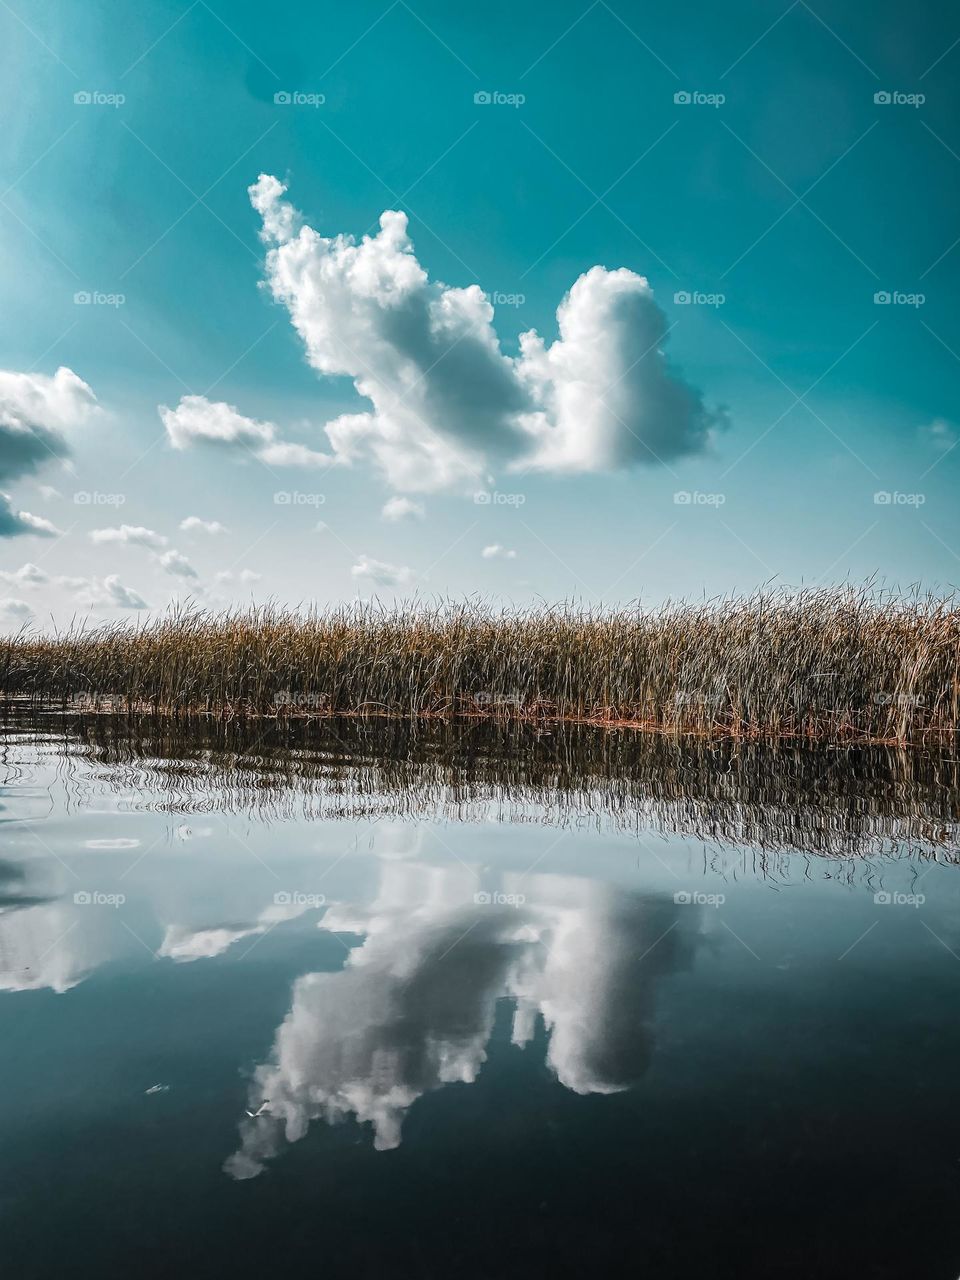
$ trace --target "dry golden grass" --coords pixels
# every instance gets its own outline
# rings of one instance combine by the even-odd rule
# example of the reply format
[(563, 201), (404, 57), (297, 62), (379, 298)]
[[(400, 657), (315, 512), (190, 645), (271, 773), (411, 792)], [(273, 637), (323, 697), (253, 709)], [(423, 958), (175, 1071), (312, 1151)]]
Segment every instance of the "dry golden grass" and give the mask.
[(0, 692), (9, 697), (189, 714), (248, 715), (393, 715), (410, 717), (468, 715), (623, 723), (667, 732), (917, 742), (955, 734), (960, 726), (960, 604), (926, 595), (880, 597), (867, 588), (770, 593), (700, 604), (676, 603), (652, 610), (592, 611), (570, 606), (495, 612), (478, 603), (404, 606), (392, 611), (372, 603), (303, 613), (271, 606), (218, 614), (186, 609), (139, 626), (112, 624), (50, 636), (22, 634), (4, 642), (0, 654)]

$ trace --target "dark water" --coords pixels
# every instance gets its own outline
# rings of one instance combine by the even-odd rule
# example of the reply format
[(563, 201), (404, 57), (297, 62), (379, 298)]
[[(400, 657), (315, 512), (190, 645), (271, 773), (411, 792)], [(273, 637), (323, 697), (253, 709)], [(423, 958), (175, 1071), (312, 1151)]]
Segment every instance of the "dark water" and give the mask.
[(502, 734), (472, 724), (412, 732), (395, 723), (174, 731), (170, 726), (52, 717), (7, 721), (0, 745), (0, 1257), (9, 1276), (246, 1276), (284, 1271), (355, 1277), (653, 1276), (658, 1277), (908, 1277), (955, 1280), (960, 1270), (960, 794), (956, 758), (887, 752), (739, 749), (578, 731)]

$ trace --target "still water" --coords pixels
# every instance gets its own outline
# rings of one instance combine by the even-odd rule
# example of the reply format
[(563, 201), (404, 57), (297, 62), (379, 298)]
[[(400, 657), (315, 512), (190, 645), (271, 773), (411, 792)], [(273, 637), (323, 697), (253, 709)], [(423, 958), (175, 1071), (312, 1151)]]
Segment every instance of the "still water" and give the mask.
[(749, 750), (577, 730), (503, 733), (469, 724), (412, 732), (397, 724), (202, 728), (187, 735), (162, 726), (53, 715), (7, 718), (0, 741), (0, 1226), (5, 1274), (13, 1276), (263, 1276), (281, 1268), (352, 1277), (658, 1276), (955, 1279), (960, 1271), (960, 795), (957, 759), (874, 751)]

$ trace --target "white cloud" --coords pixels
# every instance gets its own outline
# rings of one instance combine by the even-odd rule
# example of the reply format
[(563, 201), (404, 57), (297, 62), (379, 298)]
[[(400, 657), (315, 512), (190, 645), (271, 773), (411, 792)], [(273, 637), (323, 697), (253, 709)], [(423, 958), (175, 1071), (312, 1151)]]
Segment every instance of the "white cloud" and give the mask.
[(409, 519), (417, 519), (422, 520), (426, 517), (424, 504), (402, 496), (394, 496), (385, 503), (381, 513), (384, 520), (391, 522), (397, 522)]
[(30, 587), (38, 586), (49, 582), (49, 577), (44, 571), (34, 564), (27, 562), (19, 569), (13, 572), (0, 572), (0, 580), (15, 585)]
[(180, 522), (180, 530), (186, 532), (202, 532), (212, 536), (226, 534), (230, 531), (221, 522), (214, 520), (206, 520), (196, 516), (189, 516)]
[(114, 605), (121, 608), (144, 609), (149, 607), (143, 598), (134, 590), (123, 585), (120, 581), (118, 575), (114, 574), (106, 577), (101, 584), (95, 584), (95, 588), (98, 598), (94, 603), (105, 603)]
[(484, 559), (506, 559), (511, 560), (516, 559), (517, 555), (516, 551), (512, 549), (508, 549), (499, 544), (491, 544), (483, 548), (481, 554)]
[(61, 366), (53, 376), (0, 370), (0, 482), (32, 473), (42, 464), (65, 457), (69, 452), (69, 444), (64, 432), (85, 422), (96, 409), (96, 398), (91, 388), (68, 368)]
[(376, 584), (382, 586), (398, 587), (408, 585), (414, 580), (414, 575), (411, 569), (405, 566), (397, 566), (366, 555), (361, 555), (357, 563), (351, 567), (351, 574), (356, 578), (368, 578)]
[(197, 572), (186, 558), (176, 550), (172, 549), (156, 557), (158, 562), (167, 573), (176, 576), (194, 579), (198, 577)]
[(238, 453), (249, 453), (269, 466), (317, 467), (330, 465), (332, 458), (302, 445), (277, 439), (278, 428), (272, 422), (262, 422), (243, 416), (235, 407), (225, 403), (208, 401), (204, 396), (189, 395), (182, 397), (175, 409), (159, 405), (159, 412), (169, 440), (175, 449), (185, 450), (198, 445), (212, 446)]
[(146, 527), (123, 524), (119, 527), (105, 528), (91, 531), (89, 535), (91, 541), (98, 545), (107, 544), (131, 544), (153, 549), (165, 547), (168, 542), (167, 538)]
[(38, 490), (42, 497), (48, 501), (61, 498), (63, 494), (53, 486), (45, 484), (38, 485)]
[(3, 616), (16, 620), (25, 620), (33, 614), (32, 606), (22, 599), (10, 597), (0, 599), (0, 612)]
[(522, 336), (519, 358), (504, 356), (493, 326), (494, 307), (479, 287), (455, 288), (430, 280), (414, 253), (403, 212), (385, 211), (376, 236), (324, 238), (302, 222), (283, 197), (286, 189), (275, 177), (264, 175), (250, 189), (251, 202), (263, 218), (267, 279), (275, 299), (286, 306), (312, 366), (321, 374), (350, 377), (369, 410), (339, 416), (324, 427), (336, 461), (347, 465), (370, 459), (396, 490), (474, 489), (498, 465), (558, 471), (595, 471), (657, 461), (704, 450), (723, 416), (705, 409), (699, 394), (670, 369), (662, 350), (668, 325), (647, 281), (632, 271), (593, 267), (577, 280), (557, 311), (560, 338), (549, 346), (534, 330)]
[(21, 510), (15, 510), (8, 494), (0, 493), (0, 538), (28, 535), (47, 537), (58, 536), (61, 532), (53, 523), (46, 519)]

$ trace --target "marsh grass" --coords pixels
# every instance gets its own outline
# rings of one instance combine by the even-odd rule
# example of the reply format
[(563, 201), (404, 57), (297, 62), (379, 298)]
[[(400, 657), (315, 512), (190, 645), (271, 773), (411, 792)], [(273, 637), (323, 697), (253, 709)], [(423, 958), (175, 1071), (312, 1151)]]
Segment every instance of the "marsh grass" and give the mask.
[(960, 727), (960, 606), (954, 598), (878, 595), (868, 587), (769, 593), (699, 604), (675, 603), (656, 609), (589, 610), (569, 605), (522, 611), (494, 611), (478, 602), (407, 605), (392, 609), (369, 603), (303, 612), (270, 606), (217, 614), (190, 607), (141, 624), (78, 625), (54, 636), (23, 633), (4, 642), (0, 655), (0, 690), (6, 698), (78, 705), (91, 710), (144, 710), (189, 716), (252, 717), (396, 716), (409, 718), (479, 716), (501, 720), (580, 721), (684, 734), (916, 743), (955, 735)]

